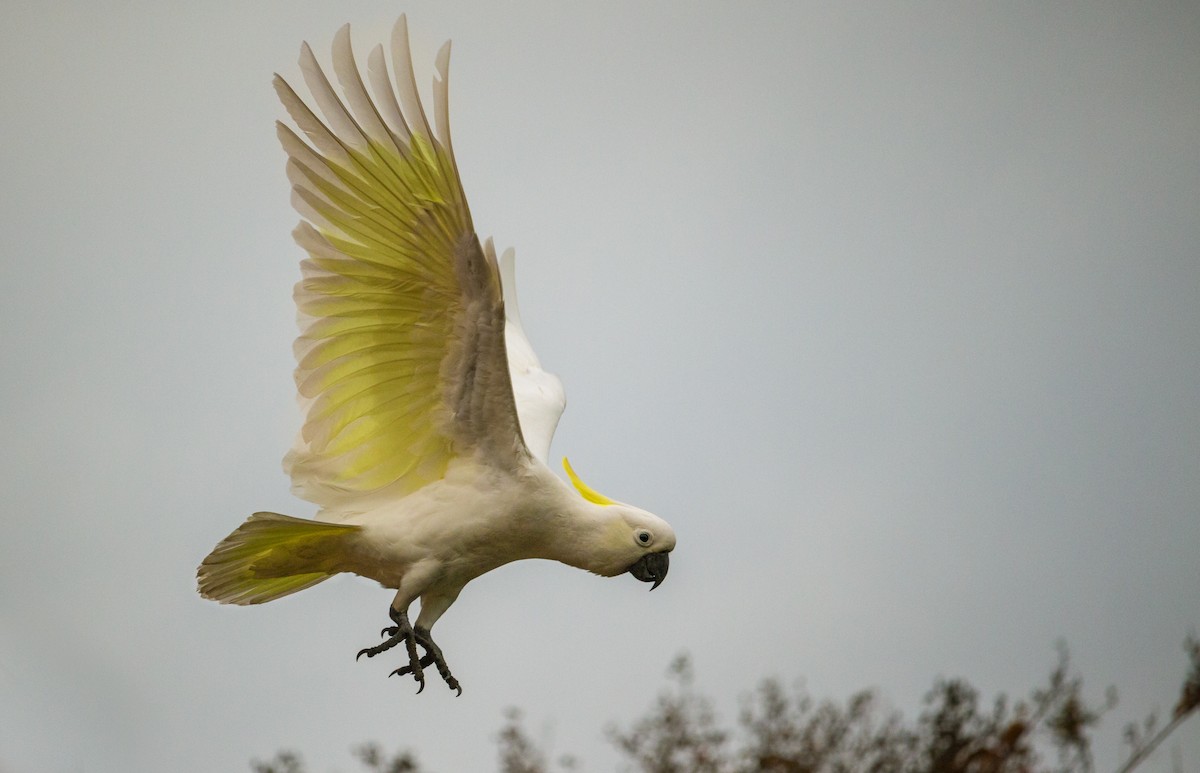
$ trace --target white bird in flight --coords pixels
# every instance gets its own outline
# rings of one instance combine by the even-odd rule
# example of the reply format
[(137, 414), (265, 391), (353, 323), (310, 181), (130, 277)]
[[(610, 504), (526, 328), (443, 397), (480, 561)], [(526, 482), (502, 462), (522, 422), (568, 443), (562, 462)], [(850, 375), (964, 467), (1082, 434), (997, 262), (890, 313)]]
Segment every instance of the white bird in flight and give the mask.
[[(305, 589), (343, 571), (361, 575), (396, 590), (382, 643), (358, 652), (371, 657), (404, 643), (408, 662), (391, 674), (411, 674), (424, 689), (424, 669), (433, 665), (450, 688), (462, 693), (430, 631), (470, 580), (517, 559), (548, 558), (607, 577), (627, 572), (655, 588), (665, 578), (676, 536), (664, 519), (599, 494), (580, 481), (564, 458), (570, 487), (547, 467), (548, 452), (565, 400), (560, 379), (542, 370), (522, 328), (516, 302), (512, 250), (497, 261), (490, 239), (482, 246), (475, 232), (451, 147), (448, 114), (448, 41), (437, 54), (432, 130), (415, 85), (404, 16), (393, 27), (391, 50), (395, 89), (380, 45), (372, 50), (365, 70), (374, 98), (368, 93), (352, 52), (348, 25), (340, 29), (333, 42), (333, 70), (344, 98), (339, 98), (306, 43), (301, 48), (302, 75), (324, 121), (276, 74), (275, 90), (307, 142), (280, 121), (277, 133), (286, 151), (294, 205), (304, 218), (293, 234), (307, 255), (295, 293), (302, 333), (295, 343), (297, 385), (305, 422), (283, 465), (298, 495), (321, 506), (316, 521), (257, 512), (216, 546), (197, 568), (199, 593), (220, 603), (259, 604)], [(419, 598), (421, 610), (411, 625), (407, 610)]]

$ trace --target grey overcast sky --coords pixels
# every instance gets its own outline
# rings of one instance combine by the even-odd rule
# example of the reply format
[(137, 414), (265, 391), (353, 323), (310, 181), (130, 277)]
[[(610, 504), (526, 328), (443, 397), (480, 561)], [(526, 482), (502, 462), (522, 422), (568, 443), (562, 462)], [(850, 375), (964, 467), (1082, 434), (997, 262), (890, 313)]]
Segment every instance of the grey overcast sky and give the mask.
[[(301, 749), (314, 771), (353, 770), (349, 748), (368, 739), (415, 750), (432, 771), (492, 770), (503, 707), (521, 706), (535, 737), (603, 772), (618, 764), (602, 728), (648, 709), (672, 655), (686, 649), (726, 721), (760, 678), (804, 679), (815, 696), (841, 697), (870, 686), (910, 716), (937, 675), (965, 675), (985, 693), (1022, 693), (1045, 677), (1064, 638), (1096, 702), (1115, 684), (1122, 702), (1105, 723), (1099, 761), (1113, 768), (1122, 724), (1173, 705), (1184, 668), (1181, 640), (1200, 623), (1200, 15), (1195, 2), (1083, 3), (531, 2), (8, 2), (0, 32), (0, 330), (4, 528), (0, 543), (0, 772), (237, 771), (285, 746)], [(427, 84), (437, 46), (452, 37), (451, 110), (458, 161), (479, 231), (516, 248), (525, 325), (544, 363), (566, 381), (570, 404), (554, 444), (597, 489), (667, 516), (680, 537), (669, 580), (653, 594), (630, 577), (606, 581), (545, 561), (510, 565), (471, 584), (437, 630), (465, 694), (384, 678), (396, 663), (353, 662), (356, 650), (376, 641), (392, 593), (350, 576), (260, 608), (218, 607), (195, 594), (193, 569), (214, 543), (256, 509), (311, 516), (313, 507), (292, 497), (278, 463), (298, 423), (291, 379), (297, 263), (271, 72), (298, 80), (298, 45), (307, 39), (325, 61), (335, 29), (350, 21), (360, 55), (384, 37), (399, 12), (408, 12), (419, 76)], [(1200, 770), (1200, 727), (1195, 720), (1176, 737), (1187, 770)], [(1145, 770), (1170, 770), (1169, 748)]]

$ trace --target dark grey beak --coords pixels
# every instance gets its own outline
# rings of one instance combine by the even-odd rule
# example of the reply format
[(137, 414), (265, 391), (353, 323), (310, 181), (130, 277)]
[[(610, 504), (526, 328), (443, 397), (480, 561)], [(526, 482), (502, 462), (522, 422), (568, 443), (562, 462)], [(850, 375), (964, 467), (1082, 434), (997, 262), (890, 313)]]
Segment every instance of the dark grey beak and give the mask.
[(651, 590), (656, 589), (667, 576), (669, 565), (669, 556), (667, 552), (660, 552), (645, 555), (631, 566), (627, 571), (640, 581), (653, 583)]

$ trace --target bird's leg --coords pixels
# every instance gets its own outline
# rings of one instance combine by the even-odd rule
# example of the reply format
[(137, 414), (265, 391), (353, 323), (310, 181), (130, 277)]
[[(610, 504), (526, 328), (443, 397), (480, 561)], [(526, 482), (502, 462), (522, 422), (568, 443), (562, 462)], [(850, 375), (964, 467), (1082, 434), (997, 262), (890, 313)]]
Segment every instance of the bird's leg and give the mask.
[[(379, 645), (361, 650), (357, 657), (364, 655), (372, 657), (388, 650), (403, 641), (406, 647), (410, 663), (393, 671), (390, 676), (402, 676), (411, 673), (420, 685), (419, 694), (425, 687), (424, 668), (435, 664), (439, 674), (451, 689), (461, 696), (462, 690), (460, 684), (453, 676), (440, 649), (432, 639), (428, 628), (421, 626), (411, 627), (405, 612), (389, 607), (389, 615), (396, 625), (384, 628), (380, 635), (389, 637)], [(416, 647), (418, 643), (427, 651), (423, 657), (418, 657), (418, 652)]]
[(432, 639), (429, 630), (417, 625), (414, 629), (414, 638), (426, 649), (426, 654), (417, 661), (410, 660), (409, 665), (404, 666), (392, 672), (391, 676), (402, 675), (410, 673), (416, 673), (416, 668), (424, 668), (430, 665), (436, 665), (438, 672), (450, 689), (455, 690), (457, 695), (461, 695), (462, 691), (461, 685), (451, 672), (438, 645)]
[(415, 679), (420, 685), (418, 693), (424, 689), (425, 683), (422, 664), (418, 656), (416, 647), (417, 639), (413, 629), (408, 620), (406, 612), (389, 606), (389, 616), (396, 625), (382, 629), (381, 636), (389, 636), (386, 640), (378, 645), (360, 650), (355, 659), (361, 658), (365, 654), (370, 658), (387, 651), (401, 642), (405, 643), (409, 661), (409, 668), (403, 673), (412, 673)]
[[(462, 689), (458, 681), (452, 674), (445, 660), (441, 649), (432, 639), (428, 629), (418, 625), (414, 630), (416, 638), (427, 651), (426, 659), (431, 657), (439, 673), (450, 689), (455, 690), (457, 695), (461, 695)], [(420, 664), (426, 665), (424, 657)]]

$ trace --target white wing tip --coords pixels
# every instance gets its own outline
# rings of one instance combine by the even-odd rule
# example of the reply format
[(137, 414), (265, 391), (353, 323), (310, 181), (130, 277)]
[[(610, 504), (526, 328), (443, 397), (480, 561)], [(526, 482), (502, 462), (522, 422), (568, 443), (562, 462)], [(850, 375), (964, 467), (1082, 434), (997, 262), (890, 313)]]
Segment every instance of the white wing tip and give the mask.
[(500, 270), (503, 298), (506, 309), (506, 316), (519, 330), (521, 327), (520, 311), (517, 294), (515, 272), (515, 250), (510, 247), (503, 252), (498, 261)]

